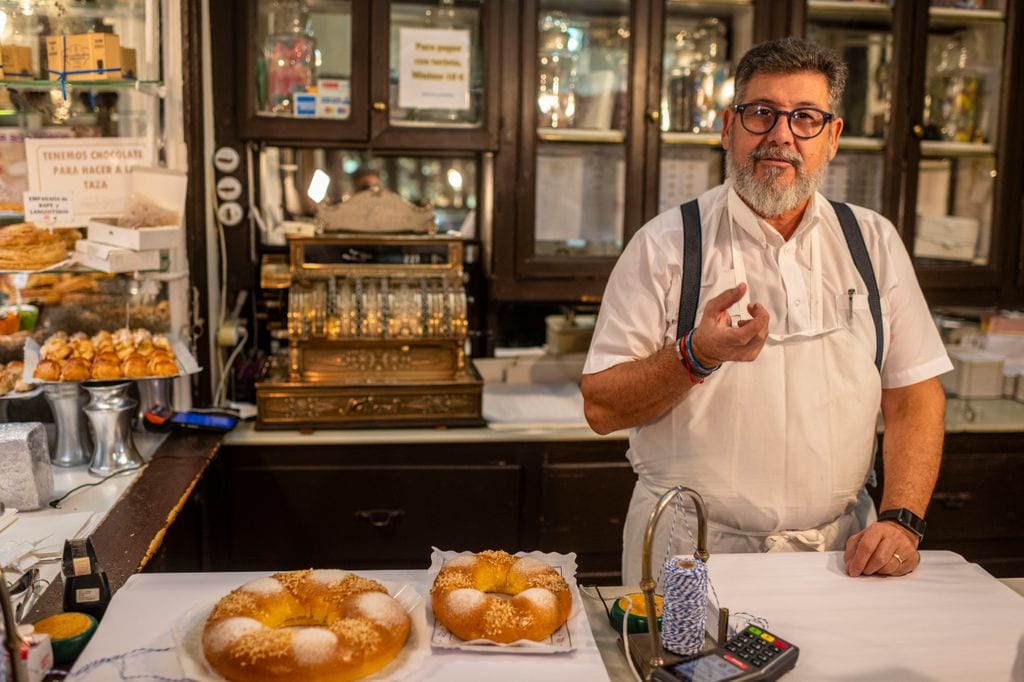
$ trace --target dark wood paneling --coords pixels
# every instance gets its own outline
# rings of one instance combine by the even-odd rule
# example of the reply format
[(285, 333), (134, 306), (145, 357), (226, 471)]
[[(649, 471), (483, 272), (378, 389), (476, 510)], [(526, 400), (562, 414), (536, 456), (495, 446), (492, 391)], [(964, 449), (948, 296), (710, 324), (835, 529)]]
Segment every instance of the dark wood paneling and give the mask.
[[(206, 189), (202, 171), (205, 167), (204, 107), (208, 105), (203, 96), (202, 59), (190, 56), (202, 54), (202, 35), (207, 28), (203, 23), (201, 4), (198, 0), (182, 1), (183, 123), (186, 138), (188, 167), (191, 171), (188, 183), (185, 214), (186, 250), (191, 285), (200, 292), (195, 313), (200, 319), (209, 320), (208, 292), (210, 284), (207, 277), (206, 259), (207, 249), (207, 222)], [(192, 385), (192, 401), (196, 404), (205, 405), (210, 403), (212, 392), (210, 374), (206, 372), (195, 375)], [(196, 359), (201, 367), (211, 367), (208, 339), (209, 325), (194, 337)]]
[(462, 551), (520, 547), (518, 510), (521, 472), (517, 466), (423, 466), (357, 467), (338, 465), (323, 467), (275, 465), (268, 467), (241, 466), (230, 472), (231, 501), (226, 519), (231, 528), (229, 560), (232, 569), (291, 569), (311, 566), (356, 568), (425, 567), (429, 560), (431, 545)]

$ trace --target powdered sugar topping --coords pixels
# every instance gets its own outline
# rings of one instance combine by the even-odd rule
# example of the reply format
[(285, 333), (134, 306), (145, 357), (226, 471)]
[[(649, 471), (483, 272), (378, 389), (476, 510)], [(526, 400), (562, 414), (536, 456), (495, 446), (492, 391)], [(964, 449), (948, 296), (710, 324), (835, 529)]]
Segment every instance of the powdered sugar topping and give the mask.
[(280, 582), (273, 578), (269, 577), (265, 577), (250, 582), (244, 585), (242, 589), (245, 591), (257, 594), (263, 596), (268, 596), (281, 593), (284, 589)]
[(552, 570), (551, 566), (544, 562), (532, 557), (521, 557), (514, 565), (513, 570), (526, 574)]
[(218, 652), (222, 651), (246, 634), (264, 628), (263, 624), (256, 620), (244, 617), (231, 617), (220, 621), (206, 631), (204, 635), (204, 643), (211, 652)]
[(340, 582), (351, 574), (347, 571), (336, 569), (316, 569), (311, 572), (310, 579), (315, 582), (326, 585), (330, 585)]
[(478, 590), (470, 588), (462, 588), (453, 590), (447, 594), (446, 601), (453, 614), (464, 614), (479, 608), (486, 602), (488, 598), (486, 594)]
[(354, 598), (355, 606), (361, 614), (370, 620), (389, 627), (399, 626), (407, 620), (406, 612), (397, 601), (388, 595), (377, 592), (366, 592), (358, 595)]
[(518, 594), (518, 598), (526, 601), (538, 609), (557, 609), (557, 600), (555, 596), (551, 591), (541, 588), (529, 588)]
[(334, 654), (338, 640), (334, 633), (324, 627), (310, 627), (296, 630), (293, 636), (291, 646), (295, 657), (300, 665), (315, 665), (326, 661)]

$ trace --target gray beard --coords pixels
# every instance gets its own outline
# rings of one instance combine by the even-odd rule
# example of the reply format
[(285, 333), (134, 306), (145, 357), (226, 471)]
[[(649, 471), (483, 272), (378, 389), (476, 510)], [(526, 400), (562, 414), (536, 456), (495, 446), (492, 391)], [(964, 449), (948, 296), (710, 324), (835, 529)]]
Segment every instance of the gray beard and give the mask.
[[(755, 174), (755, 161), (760, 151), (756, 150), (748, 158), (748, 165), (740, 167), (731, 151), (726, 153), (727, 176), (732, 179), (736, 192), (755, 213), (763, 218), (776, 218), (794, 209), (802, 202), (808, 199), (818, 190), (828, 166), (827, 160), (816, 172), (808, 173), (803, 169), (803, 161), (797, 159), (796, 152), (789, 152), (790, 159), (794, 164), (796, 176), (792, 184), (783, 185), (778, 181), (787, 169), (771, 167), (767, 168), (763, 179), (759, 179)], [(786, 155), (785, 151), (776, 149), (779, 154)]]

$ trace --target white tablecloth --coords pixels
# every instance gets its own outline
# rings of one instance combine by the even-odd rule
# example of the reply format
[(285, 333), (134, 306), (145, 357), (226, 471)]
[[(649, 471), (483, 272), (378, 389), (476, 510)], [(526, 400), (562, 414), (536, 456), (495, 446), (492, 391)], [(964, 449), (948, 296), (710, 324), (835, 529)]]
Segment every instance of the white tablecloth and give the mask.
[[(1019, 650), (1024, 639), (1024, 599), (977, 566), (950, 552), (922, 552), (922, 566), (906, 578), (848, 577), (843, 573), (841, 553), (713, 554), (708, 570), (721, 604), (735, 613), (743, 611), (767, 619), (769, 629), (800, 647), (799, 662), (785, 680), (947, 680), (1024, 681), (1024, 654)], [(183, 673), (173, 648), (172, 629), (195, 606), (213, 602), (235, 586), (266, 573), (223, 573), (215, 574), (153, 574), (133, 576), (115, 596), (100, 628), (74, 668), (78, 670), (103, 657), (114, 656), (142, 647), (172, 650), (140, 653), (123, 661), (126, 673), (181, 678)], [(413, 680), (473, 680), (529, 682), (608, 679), (589, 628), (572, 654), (533, 655), (479, 654), (434, 650)], [(410, 583), (426, 598), (426, 571), (359, 571), (382, 582)], [(590, 608), (604, 655), (611, 663), (619, 656), (601, 610)], [(109, 664), (72, 679), (103, 680), (118, 679), (116, 666)]]
[[(140, 675), (140, 679), (183, 679), (185, 674), (174, 649), (173, 629), (188, 618), (195, 608), (214, 603), (233, 588), (269, 572), (254, 573), (175, 573), (135, 575), (115, 594), (98, 630), (75, 665), (71, 679), (97, 682), (120, 679)], [(572, 615), (582, 622), (573, 652), (553, 654), (521, 654), (477, 653), (448, 650), (431, 650), (424, 663), (412, 674), (402, 669), (400, 679), (406, 681), (426, 680), (507, 682), (584, 680), (598, 682), (609, 679), (584, 613)], [(361, 571), (357, 574), (389, 584), (410, 584), (428, 601), (427, 571)], [(129, 656), (95, 667), (96, 660), (122, 656), (133, 651)], [(432, 618), (427, 604), (427, 625), (432, 627)]]
[[(801, 648), (796, 668), (784, 677), (787, 682), (831, 680), (893, 680), (919, 682), (926, 680), (1024, 681), (1024, 598), (975, 565), (948, 551), (925, 551), (918, 571), (901, 578), (867, 577), (849, 578), (842, 570), (842, 553), (712, 554), (708, 573), (722, 605), (731, 610), (733, 626), (743, 623), (747, 617), (734, 617), (741, 611), (766, 619), (768, 629)], [(614, 650), (615, 638), (600, 607), (594, 608), (593, 589), (584, 589), (592, 625), (613, 680), (632, 680), (620, 654)], [(605, 600), (638, 588), (601, 588)]]

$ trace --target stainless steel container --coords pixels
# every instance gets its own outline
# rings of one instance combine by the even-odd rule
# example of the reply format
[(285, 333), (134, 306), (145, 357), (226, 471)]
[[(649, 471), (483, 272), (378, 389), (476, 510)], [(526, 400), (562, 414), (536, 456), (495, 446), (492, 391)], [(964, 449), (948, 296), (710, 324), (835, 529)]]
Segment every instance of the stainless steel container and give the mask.
[(88, 463), (88, 442), (84, 434), (84, 425), (80, 408), (78, 383), (55, 383), (53, 384), (44, 384), (43, 392), (52, 412), (56, 429), (56, 440), (50, 454), (52, 463), (57, 466), (71, 467)]
[(89, 472), (96, 475), (105, 476), (122, 470), (141, 466), (144, 462), (133, 441), (131, 428), (138, 402), (126, 396), (126, 391), (131, 382), (123, 381), (114, 383), (86, 385), (91, 397), (90, 403), (83, 408), (92, 428), (94, 444)]

